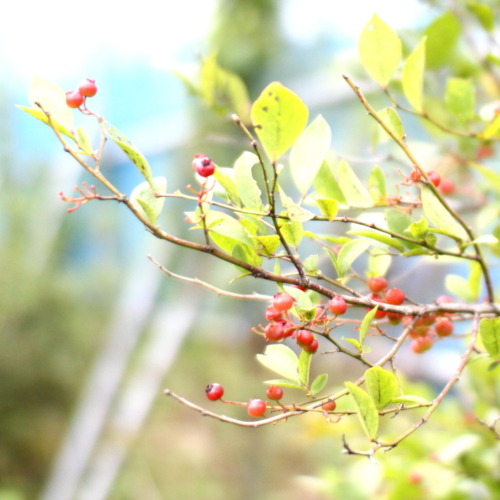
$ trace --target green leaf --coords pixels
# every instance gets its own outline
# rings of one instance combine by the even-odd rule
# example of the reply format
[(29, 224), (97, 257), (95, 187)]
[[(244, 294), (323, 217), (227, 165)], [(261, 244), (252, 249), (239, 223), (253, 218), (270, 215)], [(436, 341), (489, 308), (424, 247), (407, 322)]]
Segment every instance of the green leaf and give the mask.
[(357, 350), (357, 351), (361, 353), (363, 350), (363, 346), (359, 343), (357, 339), (352, 338), (342, 337), (342, 341), (343, 340), (349, 343), (354, 346)]
[(132, 192), (130, 198), (131, 202), (142, 216), (148, 219), (152, 224), (156, 224), (157, 219), (161, 212), (166, 198), (154, 196), (154, 193), (163, 194), (166, 192), (167, 185), (167, 181), (165, 177), (155, 177), (150, 183), (144, 182), (138, 185)]
[(211, 211), (205, 214), (205, 220), (211, 236), (216, 244), (225, 251), (231, 254), (237, 244), (242, 244), (251, 248), (253, 247), (253, 241), (249, 236), (247, 232), (240, 222), (235, 219), (228, 214), (220, 212)]
[(287, 379), (300, 385), (298, 369), (299, 365), (299, 359), (293, 350), (282, 344), (274, 344), (266, 346), (264, 354), (257, 354), (257, 359), (262, 365), (284, 377)]
[(251, 119), (259, 139), (272, 163), (276, 163), (279, 158), (291, 147), (303, 130), (308, 120), (308, 110), (306, 106), (298, 96), (278, 82), (273, 82), (264, 89), (259, 97), (254, 103), (251, 110)]
[(482, 3), (476, 2), (467, 2), (467, 9), (472, 12), (479, 22), (484, 29), (489, 32), (493, 32), (495, 25), (495, 15), (491, 7)]
[(356, 408), (359, 419), (365, 432), (370, 439), (375, 439), (378, 433), (379, 421), (379, 415), (373, 400), (365, 391), (356, 385), (350, 382), (345, 382), (345, 386), (349, 391), (353, 399), (354, 404)]
[(434, 69), (445, 65), (449, 63), (458, 40), (461, 30), (461, 26), (459, 21), (455, 15), (451, 12), (445, 12), (444, 14), (432, 22), (427, 28), (423, 34), (427, 37), (426, 46), (426, 64), (428, 68)]
[[(386, 107), (378, 111), (377, 113), (379, 117), (384, 123), (389, 130), (397, 139), (402, 140), (405, 138), (405, 134), (401, 120), (397, 112), (394, 108), (390, 107)], [(382, 134), (383, 140), (388, 139), (392, 139), (387, 132), (383, 129), (379, 129)]]
[(385, 87), (389, 82), (398, 68), (402, 55), (402, 47), (401, 42), (396, 32), (383, 22), (377, 15), (373, 16), (362, 32), (359, 41), (359, 53), (362, 64), (368, 72), (381, 86)]
[(372, 170), (368, 182), (368, 189), (373, 200), (376, 204), (383, 203), (386, 199), (387, 194), (386, 187), (386, 183), (385, 176), (382, 170), (379, 166), (375, 166)]
[[(413, 222), (411, 218), (408, 214), (395, 209), (389, 209), (385, 211), (385, 216), (389, 230), (397, 234), (404, 235), (405, 231)], [(417, 247), (417, 245), (413, 243), (402, 240), (401, 239), (401, 243), (406, 247), (411, 249)]]
[(284, 290), (295, 299), (295, 307), (300, 310), (307, 311), (311, 310), (316, 307), (313, 304), (307, 291), (303, 291), (297, 288), (289, 286), (285, 286)]
[(429, 229), (428, 223), (424, 216), (418, 221), (412, 222), (408, 228), (404, 231), (410, 233), (411, 236), (416, 239), (425, 239)]
[(448, 234), (463, 241), (468, 241), (468, 236), (465, 230), (450, 213), (427, 185), (422, 185), (421, 196), (424, 213), (431, 223)]
[(321, 374), (316, 377), (315, 378), (311, 385), (311, 389), (310, 391), (312, 396), (313, 396), (321, 392), (325, 387), (328, 381), (328, 374)]
[(482, 274), (482, 270), (479, 262), (471, 262), (470, 267), (470, 272), (468, 280), (468, 287), (471, 299), (470, 298), (470, 302), (475, 302), (478, 300), (481, 290)]
[(347, 235), (348, 234), (352, 235), (356, 235), (372, 239), (388, 245), (400, 251), (404, 251), (404, 247), (400, 240), (386, 234), (373, 231), (348, 231)]
[(291, 198), (287, 196), (283, 190), (278, 185), (279, 189), (279, 193), (282, 204), (286, 210), (287, 216), (293, 221), (300, 222), (304, 222), (312, 219), (315, 215), (311, 212), (309, 210), (305, 209), (298, 204), (294, 202)]
[(317, 254), (313, 254), (313, 255), (308, 256), (303, 262), (304, 269), (308, 272), (316, 272), (318, 269), (319, 262), (319, 258)]
[(281, 242), (278, 235), (265, 235), (263, 236), (256, 236), (255, 239), (257, 242), (257, 248), (261, 251), (267, 256), (272, 256), (280, 246)]
[(471, 81), (459, 78), (449, 78), (447, 82), (445, 97), (445, 103), (448, 109), (453, 113), (461, 120), (466, 121), (473, 118), (475, 114), (475, 89)]
[(366, 314), (363, 319), (360, 326), (359, 331), (359, 342), (361, 346), (363, 346), (366, 335), (371, 324), (378, 310), (378, 305), (377, 305)]
[(280, 231), (288, 244), (294, 247), (298, 247), (303, 237), (303, 228), (302, 223), (292, 221), (288, 222), (284, 222), (280, 221), (279, 225)]
[(268, 380), (264, 381), (265, 384), (272, 385), (277, 385), (283, 387), (297, 389), (303, 391), (304, 391), (304, 388), (300, 385), (296, 383), (294, 383), (286, 379), (274, 379), (272, 380)]
[[(232, 256), (255, 267), (260, 267), (262, 263), (262, 257), (258, 254), (254, 248), (249, 246), (240, 244), (235, 244), (232, 251)], [(218, 240), (221, 241), (219, 236), (216, 238), (214, 238), (214, 241)], [(218, 243), (222, 249), (222, 244)], [(243, 272), (247, 270), (243, 268)]]
[(349, 164), (344, 159), (339, 163), (337, 174), (338, 184), (345, 198), (347, 204), (352, 207), (363, 208), (373, 207), (374, 203), (369, 192), (362, 183)]
[(499, 137), (500, 135), (500, 115), (497, 115), (486, 127), (482, 134), (481, 133), (481, 138), (486, 139), (490, 139), (494, 137)]
[(384, 369), (379, 366), (375, 366), (368, 369), (365, 373), (365, 381), (368, 392), (374, 401), (378, 410), (382, 410), (390, 403), (391, 403), (398, 392), (398, 384), (395, 375), (390, 371)]
[(458, 275), (452, 274), (448, 274), (445, 279), (445, 286), (447, 290), (451, 293), (468, 302), (470, 301), (474, 301), (474, 298), (472, 292), (469, 288), (469, 281), (463, 277)]
[(318, 207), (324, 216), (328, 218), (331, 222), (337, 215), (338, 211), (338, 203), (336, 200), (328, 198), (317, 198), (313, 201), (315, 201)]
[(334, 200), (341, 204), (346, 204), (346, 200), (333, 174), (333, 168), (328, 161), (324, 161), (314, 181), (313, 185), (317, 193), (322, 197)]
[(300, 384), (305, 387), (308, 387), (309, 382), (309, 378), (310, 368), (312, 358), (312, 354), (302, 349), (299, 359), (298, 371)]
[(402, 71), (402, 83), (403, 91), (410, 104), (416, 111), (421, 112), (423, 109), (423, 91), (426, 49), (426, 40), (424, 37), (415, 49), (408, 57), (405, 62)]
[(385, 276), (392, 262), (392, 256), (382, 249), (374, 248), (370, 253), (368, 261), (367, 275), (368, 277), (377, 276)]
[(347, 243), (343, 245), (338, 254), (336, 260), (336, 267), (337, 273), (339, 277), (343, 277), (351, 267), (355, 260), (369, 248), (370, 243), (364, 240), (356, 239), (357, 240), (352, 240)]
[(126, 137), (112, 125), (106, 121), (103, 126), (109, 136), (122, 150), (137, 168), (146, 180), (152, 185), (152, 174), (151, 169), (147, 160), (140, 151), (136, 149)]
[(480, 323), (479, 327), (479, 331), (480, 337), (485, 348), (489, 355), (495, 359), (500, 361), (500, 318), (483, 318)]
[[(214, 170), (213, 176), (217, 182), (223, 190), (229, 201), (238, 206), (241, 206), (242, 202), (240, 197), (238, 193), (238, 189), (234, 180), (234, 169), (228, 169), (219, 167)], [(223, 196), (223, 194), (219, 192), (218, 186), (216, 184), (214, 191), (221, 196)], [(230, 170), (231, 176), (229, 173)]]
[(429, 402), (424, 398), (420, 396), (414, 395), (403, 395), (401, 396), (397, 396), (392, 399), (392, 403), (403, 404), (407, 403), (414, 404), (425, 404)]
[[(56, 128), (69, 137), (73, 139), (74, 122), (72, 109), (67, 106), (66, 101), (66, 94), (61, 88), (37, 76), (33, 76), (29, 91), (29, 100), (34, 108), (32, 111), (41, 113), (29, 113), (45, 123), (48, 123), (46, 116), (37, 105), (37, 103), (42, 106), (43, 110), (49, 113), (52, 121)], [(30, 108), (21, 108), (27, 111)]]
[[(470, 163), (474, 168), (476, 170), (484, 177), (487, 182), (487, 188), (492, 188), (498, 193), (500, 193), (500, 174), (492, 169), (485, 167), (475, 162)], [(500, 114), (499, 117), (500, 119)]]
[(90, 155), (94, 153), (93, 152), (92, 144), (88, 136), (85, 131), (82, 127), (77, 127), (76, 130), (76, 141), (78, 145), (79, 148), (84, 152)]
[(302, 132), (291, 149), (289, 162), (292, 176), (296, 186), (302, 194), (305, 194), (311, 186), (324, 160), (330, 146), (331, 140), (331, 131), (328, 124), (320, 114), (303, 132)]
[(234, 165), (234, 177), (239, 196), (243, 202), (245, 207), (251, 210), (262, 211), (263, 207), (261, 196), (261, 191), (252, 175), (252, 170), (253, 166), (259, 163), (259, 159), (254, 153), (248, 152), (243, 152), (236, 161)]

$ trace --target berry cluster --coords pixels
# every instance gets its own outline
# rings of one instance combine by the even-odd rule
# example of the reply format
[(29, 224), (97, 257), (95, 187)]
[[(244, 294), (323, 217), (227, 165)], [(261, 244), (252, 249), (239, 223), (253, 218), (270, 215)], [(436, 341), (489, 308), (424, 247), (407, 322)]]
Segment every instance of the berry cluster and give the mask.
[[(442, 178), (437, 172), (433, 171), (428, 171), (427, 176), (432, 184), (441, 191), (442, 194), (447, 195), (452, 195), (455, 189), (455, 186), (452, 180), (446, 178)], [(411, 185), (419, 182), (423, 182), (422, 175), (418, 169), (413, 169), (409, 177), (406, 178), (403, 184), (407, 185)]]
[[(371, 277), (367, 280), (367, 285), (371, 292), (370, 298), (376, 302), (385, 303), (393, 305), (402, 305), (406, 298), (404, 292), (398, 288), (393, 288), (387, 289), (388, 284), (386, 279), (381, 276), (377, 276)], [(387, 316), (390, 322), (397, 325), (404, 317), (400, 314), (391, 312), (387, 313), (381, 310), (377, 310), (375, 314), (375, 319), (381, 319)]]
[(84, 104), (87, 97), (91, 97), (95, 96), (98, 90), (94, 80), (87, 78), (80, 82), (77, 88), (66, 92), (66, 103), (68, 107), (73, 108), (79, 108)]

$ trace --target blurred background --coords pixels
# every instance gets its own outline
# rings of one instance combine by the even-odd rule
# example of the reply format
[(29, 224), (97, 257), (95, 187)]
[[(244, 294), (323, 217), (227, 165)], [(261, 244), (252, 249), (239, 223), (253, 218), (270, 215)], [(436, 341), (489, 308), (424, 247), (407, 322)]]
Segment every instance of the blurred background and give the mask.
[[(364, 115), (340, 76), (344, 71), (358, 76), (357, 37), (374, 12), (399, 32), (428, 24), (437, 11), (428, 2), (391, 0), (335, 2), (324, 0), (189, 0), (160, 3), (150, 0), (135, 3), (89, 0), (74, 5), (58, 0), (13, 2), (3, 14), (0, 55), (3, 78), (0, 83), (1, 280), (0, 303), (0, 500), (62, 500), (257, 499), (369, 498), (385, 479), (381, 466), (341, 455), (341, 434), (358, 422), (345, 422), (341, 430), (313, 417), (267, 428), (241, 429), (204, 418), (162, 395), (165, 387), (205, 405), (204, 386), (209, 382), (222, 382), (231, 398), (243, 400), (264, 395), (262, 382), (269, 374), (258, 366), (252, 353), (262, 351), (262, 342), (249, 330), (264, 319), (262, 302), (239, 302), (164, 276), (145, 256), (151, 255), (174, 272), (199, 278), (225, 289), (232, 274), (208, 258), (160, 245), (115, 203), (91, 203), (68, 215), (57, 193), (73, 194), (73, 186), (85, 180), (75, 163), (61, 150), (50, 130), (14, 106), (26, 104), (31, 79), (34, 73), (68, 91), (86, 76), (96, 80), (100, 89), (91, 107), (125, 133), (150, 161), (155, 174), (167, 176), (170, 192), (194, 182), (190, 162), (195, 153), (205, 152), (220, 165), (231, 165), (247, 144), (236, 129), (193, 96), (176, 74), (180, 73), (195, 78), (202, 58), (216, 52), (220, 65), (242, 76), (254, 100), (269, 81), (278, 80), (299, 94), (315, 116), (320, 110), (333, 128), (333, 147), (355, 157), (369, 154), (366, 137), (351, 132)], [(123, 192), (130, 192), (141, 179), (119, 150), (109, 145), (105, 157), (105, 170)], [(164, 215), (167, 227), (180, 234), (186, 229), (173, 201)], [(425, 444), (415, 439), (405, 452), (414, 465), (427, 459)], [(397, 457), (384, 458), (398, 475)], [(251, 293), (251, 283), (241, 283), (237, 291)], [(275, 288), (263, 285), (259, 292), (273, 294)], [(456, 410), (453, 402), (447, 410), (451, 416)]]

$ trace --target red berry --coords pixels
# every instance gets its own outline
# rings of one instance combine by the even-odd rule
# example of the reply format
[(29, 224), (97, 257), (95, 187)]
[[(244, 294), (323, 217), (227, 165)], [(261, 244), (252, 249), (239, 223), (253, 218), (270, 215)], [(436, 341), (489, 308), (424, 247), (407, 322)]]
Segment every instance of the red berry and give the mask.
[(454, 192), (455, 188), (454, 182), (449, 179), (445, 178), (441, 180), (440, 187), (440, 191), (445, 195), (450, 195)]
[(400, 305), (404, 302), (405, 298), (405, 296), (404, 292), (400, 289), (396, 288), (392, 288), (387, 291), (385, 297), (386, 302), (393, 305)]
[(85, 99), (77, 90), (66, 91), (66, 103), (68, 107), (73, 108), (78, 108), (84, 103)]
[(267, 387), (266, 394), (267, 398), (271, 400), (278, 400), (282, 399), (283, 395), (283, 389), (279, 386), (275, 385), (271, 385)]
[(411, 329), (409, 332), (409, 336), (413, 338), (415, 338), (427, 335), (429, 328), (428, 326), (422, 326)]
[(272, 307), (276, 310), (280, 312), (287, 311), (293, 307), (294, 301), (293, 297), (288, 294), (284, 293), (279, 293), (274, 296), (273, 301)]
[(265, 329), (265, 336), (267, 340), (274, 341), (278, 341), (284, 339), (284, 326), (283, 322), (272, 322), (267, 325)]
[(214, 401), (218, 400), (222, 397), (224, 393), (224, 389), (223, 388), (220, 384), (216, 383), (212, 383), (207, 385), (205, 390), (207, 397), (209, 400)]
[(203, 154), (199, 153), (194, 158), (192, 164), (193, 167), (200, 176), (205, 177), (209, 177), (214, 173), (215, 169), (215, 165), (210, 158)]
[(266, 308), (265, 317), (267, 321), (277, 321), (282, 319), (282, 314), (271, 306), (270, 306)]
[(314, 336), (311, 331), (302, 329), (297, 332), (296, 338), (297, 344), (298, 344), (302, 347), (308, 346), (313, 342), (314, 338)]
[(494, 153), (494, 149), (491, 145), (487, 144), (482, 144), (484, 145), (479, 146), (477, 150), (476, 151), (476, 155), (477, 159), (482, 159), (491, 157)]
[(384, 277), (378, 276), (376, 277), (372, 277), (367, 280), (367, 284), (372, 293), (376, 293), (380, 292), (387, 288), (387, 281)]
[(441, 337), (446, 337), (452, 334), (453, 332), (453, 324), (448, 318), (444, 317), (441, 317), (436, 320), (434, 327), (437, 335)]
[(432, 313), (427, 313), (422, 316), (418, 318), (414, 325), (416, 328), (423, 327), (427, 327), (433, 325), (436, 319), (436, 315)]
[[(384, 300), (378, 295), (374, 293), (372, 293), (369, 297), (376, 302), (385, 303), (387, 302)], [(385, 317), (386, 315), (386, 311), (381, 311), (383, 310), (378, 309), (374, 317), (376, 319), (381, 319)]]
[(322, 409), (325, 411), (334, 411), (336, 408), (336, 401), (332, 400), (333, 401), (328, 401), (324, 403), (323, 402)]
[(253, 417), (257, 417), (262, 416), (265, 412), (267, 408), (266, 402), (260, 399), (250, 399), (247, 405), (247, 412), (249, 416)]
[(441, 181), (441, 177), (436, 172), (432, 171), (428, 171), (427, 174), (427, 175), (429, 179), (434, 185), (436, 187), (438, 187), (440, 185)]
[(304, 350), (305, 351), (311, 354), (313, 354), (317, 352), (319, 345), (318, 341), (314, 338), (309, 345), (302, 346)]
[(331, 313), (335, 315), (341, 315), (345, 313), (347, 309), (347, 305), (345, 300), (342, 296), (338, 295), (334, 297), (328, 302), (328, 307)]
[(433, 341), (432, 337), (428, 335), (424, 335), (413, 339), (411, 343), (411, 348), (414, 353), (422, 353), (428, 350), (432, 347)]
[(94, 97), (97, 92), (97, 87), (94, 80), (88, 78), (81, 81), (78, 86), (78, 90), (81, 95), (85, 97)]
[(387, 317), (389, 321), (391, 324), (395, 325), (399, 324), (402, 320), (404, 316), (401, 314), (400, 313), (388, 312), (387, 315)]

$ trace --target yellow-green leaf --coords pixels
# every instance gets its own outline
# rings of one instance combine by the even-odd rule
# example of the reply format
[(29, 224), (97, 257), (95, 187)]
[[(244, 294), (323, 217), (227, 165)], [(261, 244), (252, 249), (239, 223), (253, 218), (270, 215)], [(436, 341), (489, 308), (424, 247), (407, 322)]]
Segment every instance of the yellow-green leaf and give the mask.
[(386, 370), (379, 366), (376, 366), (369, 369), (365, 373), (365, 381), (368, 392), (372, 398), (378, 410), (382, 410), (391, 402), (398, 392), (398, 384), (395, 375), (390, 371)]
[(356, 385), (350, 382), (345, 382), (346, 387), (349, 391), (351, 395), (356, 408), (358, 417), (365, 432), (370, 439), (375, 439), (377, 435), (379, 426), (379, 415), (373, 399), (362, 389)]
[(402, 85), (404, 94), (413, 108), (417, 111), (421, 112), (423, 108), (423, 88), (424, 80), (426, 40), (424, 37), (415, 49), (408, 57), (405, 62), (402, 71)]
[(367, 71), (381, 86), (385, 87), (390, 81), (397, 69), (402, 57), (402, 44), (396, 32), (381, 20), (377, 15), (373, 16), (362, 32), (359, 41), (359, 52), (361, 61)]
[(483, 318), (480, 323), (479, 328), (480, 337), (487, 352), (495, 359), (500, 360), (500, 318)]
[(343, 159), (338, 166), (337, 176), (338, 184), (345, 198), (346, 202), (349, 206), (360, 208), (365, 208), (372, 207), (374, 204), (373, 200), (367, 188), (363, 184), (355, 173), (350, 165)]
[(251, 119), (258, 137), (271, 161), (275, 163), (294, 143), (305, 127), (308, 119), (308, 108), (298, 96), (279, 82), (273, 82), (266, 87), (253, 105), (251, 111)]

